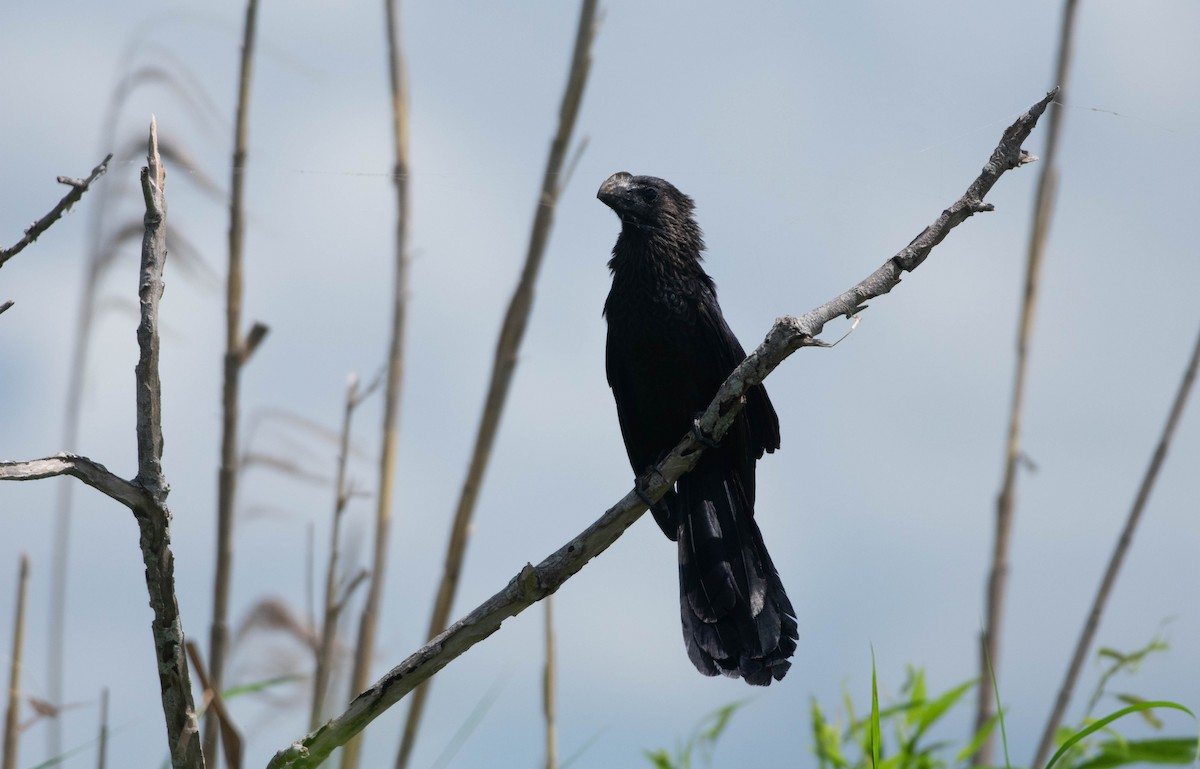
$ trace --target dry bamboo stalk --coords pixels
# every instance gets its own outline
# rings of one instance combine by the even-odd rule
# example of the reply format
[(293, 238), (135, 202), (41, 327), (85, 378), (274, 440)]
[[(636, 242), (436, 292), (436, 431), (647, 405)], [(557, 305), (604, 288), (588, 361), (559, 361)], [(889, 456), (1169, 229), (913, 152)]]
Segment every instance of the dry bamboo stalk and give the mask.
[[(1028, 248), (1025, 286), (1017, 340), (1017, 356), (1002, 485), (996, 504), (996, 526), (991, 565), (986, 590), (985, 625), (980, 639), (979, 680), (975, 733), (979, 731), (995, 713), (995, 695), (991, 679), (999, 669), (1004, 598), (1007, 585), (1009, 545), (1014, 514), (1017, 473), (1021, 458), (1020, 429), (1028, 362), (1028, 354), (1033, 325), (1042, 258), (1052, 217), (1057, 181), (1056, 157), (1063, 111), (1059, 109), (1051, 112), (1048, 119), (1046, 147), (1034, 204), (1034, 219)], [(1060, 89), (1058, 100), (1061, 105), (1068, 76), (1076, 6), (1076, 0), (1065, 0), (1054, 83)], [(995, 746), (994, 730), (982, 744), (972, 760), (974, 765), (992, 765)]]
[[(583, 0), (576, 35), (571, 65), (559, 115), (559, 125), (550, 149), (524, 267), (504, 320), (497, 345), (491, 377), (472, 455), (457, 507), (448, 542), (443, 575), (439, 585), (427, 635), (431, 639), (445, 629), (449, 618), (463, 562), (472, 517), (517, 362), (517, 354), (533, 304), (534, 288), (553, 222), (554, 210), (562, 188), (561, 174), (590, 69), (591, 47), (597, 24), (597, 0)], [(422, 686), (413, 696), (396, 762), (396, 769), (406, 769), (416, 738), (429, 686)]]
[(21, 553), (18, 576), (17, 599), (14, 620), (8, 694), (3, 742), (3, 769), (16, 769), (20, 731), (19, 716), (20, 692), (21, 688), (20, 677), (23, 655), (24, 624), (29, 566), (27, 554)]
[(1200, 334), (1198, 334), (1187, 366), (1159, 441), (1152, 456), (1120, 536), (1116, 544), (1082, 629), (1050, 717), (1047, 722), (1031, 767), (1042, 767), (1054, 745), (1054, 736), (1070, 700), (1080, 670), (1089, 650), (1106, 604), (1133, 536), (1167, 453), (1176, 428), (1181, 418), (1200, 366)]
[(335, 497), (331, 528), (331, 537), (325, 584), (322, 626), (319, 645), (315, 651), (316, 665), (313, 680), (313, 696), (309, 725), (311, 731), (319, 726), (328, 688), (338, 621), (341, 605), (337, 592), (337, 580), (340, 534), (340, 521), (350, 497), (350, 491), (346, 482), (346, 470), (348, 461), (352, 414), (360, 399), (358, 395), (358, 377), (352, 376), (348, 386), (344, 406), (335, 484)]
[[(240, 375), (249, 347), (242, 339), (243, 250), (244, 234), (244, 181), (247, 152), (248, 112), (256, 27), (257, 0), (248, 0), (243, 35), (230, 186), (230, 223), (228, 237), (229, 258), (226, 280), (226, 346), (223, 363), (222, 409), (222, 436), (218, 484), (217, 527), (212, 621), (209, 648), (210, 678), (214, 693), (222, 691), (228, 644), (228, 620), (230, 584), (232, 580), (232, 537), (238, 465), (238, 432)], [(210, 711), (204, 721), (204, 751), (214, 768), (220, 766), (217, 752), (218, 724), (215, 712)]]
[[(404, 371), (404, 346), (409, 287), (409, 270), (408, 235), (410, 214), (409, 195), (407, 74), (400, 40), (399, 15), (395, 0), (385, 0), (385, 18), (392, 111), (395, 162), (393, 176), (396, 192), (397, 213), (395, 237), (395, 264), (392, 314), (385, 388), (381, 446), (372, 561), (367, 593), (360, 620), (354, 661), (349, 682), (351, 698), (366, 686), (373, 657), (387, 563), (399, 426), (399, 410)], [(342, 751), (342, 769), (355, 769), (359, 763), (361, 744), (360, 739), (353, 739)]]

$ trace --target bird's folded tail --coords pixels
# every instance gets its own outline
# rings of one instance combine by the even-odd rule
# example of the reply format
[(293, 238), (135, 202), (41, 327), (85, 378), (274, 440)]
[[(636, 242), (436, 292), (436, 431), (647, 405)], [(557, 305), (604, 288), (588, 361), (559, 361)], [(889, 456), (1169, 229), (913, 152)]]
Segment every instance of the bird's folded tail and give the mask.
[(761, 533), (753, 517), (753, 505), (734, 473), (706, 472), (700, 467), (679, 481), (677, 509), (681, 611), (684, 638), (689, 657), (702, 674), (741, 677), (749, 684), (765, 686), (783, 677), (791, 665), (789, 659), (797, 648), (798, 628), (794, 611), (764, 544)]

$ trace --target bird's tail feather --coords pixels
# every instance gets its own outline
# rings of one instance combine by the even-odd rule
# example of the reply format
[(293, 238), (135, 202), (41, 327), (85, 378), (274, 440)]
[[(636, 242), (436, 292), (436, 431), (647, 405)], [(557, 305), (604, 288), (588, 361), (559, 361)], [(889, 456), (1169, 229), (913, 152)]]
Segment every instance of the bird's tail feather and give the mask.
[(706, 472), (701, 466), (679, 482), (678, 529), (681, 612), (684, 637), (690, 660), (703, 674), (739, 677), (754, 685), (766, 685), (785, 676), (797, 644), (798, 628), (794, 612), (753, 517), (753, 505), (734, 473)]

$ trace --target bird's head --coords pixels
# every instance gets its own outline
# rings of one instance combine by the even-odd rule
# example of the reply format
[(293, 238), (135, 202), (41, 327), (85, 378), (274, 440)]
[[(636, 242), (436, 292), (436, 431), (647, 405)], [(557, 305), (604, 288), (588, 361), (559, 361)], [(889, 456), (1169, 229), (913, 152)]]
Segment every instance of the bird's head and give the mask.
[(627, 172), (618, 172), (609, 177), (601, 186), (596, 197), (616, 212), (624, 224), (646, 229), (652, 229), (689, 224), (694, 206), (692, 199), (665, 180), (650, 176), (634, 176)]

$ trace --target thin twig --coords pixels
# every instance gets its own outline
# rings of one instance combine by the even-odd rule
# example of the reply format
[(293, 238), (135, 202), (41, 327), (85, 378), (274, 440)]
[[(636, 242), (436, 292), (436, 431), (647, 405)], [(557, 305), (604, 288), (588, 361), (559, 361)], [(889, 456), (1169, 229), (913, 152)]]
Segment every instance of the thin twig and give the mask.
[[(995, 699), (991, 678), (999, 668), (1004, 598), (1007, 586), (1009, 545), (1014, 514), (1017, 472), (1020, 461), (1020, 429), (1028, 362), (1028, 354), (1034, 319), (1041, 264), (1053, 210), (1057, 177), (1056, 157), (1064, 110), (1056, 109), (1048, 118), (1045, 158), (1040, 171), (1034, 207), (1034, 220), (1028, 248), (1025, 288), (1017, 339), (1017, 355), (1002, 487), (996, 501), (996, 526), (992, 559), (986, 589), (985, 625), (980, 639), (979, 678), (975, 733), (982, 729), (995, 712)], [(1067, 84), (1076, 5), (1075, 0), (1066, 0), (1059, 43), (1059, 52), (1054, 82), (1060, 90)], [(995, 745), (994, 731), (984, 741), (972, 759), (976, 766), (992, 765)], [(1064, 96), (1061, 90), (1057, 99), (1062, 102)]]
[(72, 188), (52, 210), (25, 230), (23, 237), (12, 247), (0, 250), (0, 268), (12, 257), (32, 243), (78, 201), (96, 179), (106, 172), (108, 162), (113, 158), (110, 152), (100, 164), (95, 167), (86, 179), (73, 179), (63, 176), (58, 176), (57, 181)]
[(824, 345), (818, 337), (827, 322), (865, 310), (865, 302), (887, 293), (899, 283), (901, 274), (916, 269), (951, 230), (975, 213), (993, 210), (982, 200), (1003, 173), (1035, 159), (1020, 148), (1058, 89), (1050, 92), (1008, 128), (981, 173), (964, 194), (915, 239), (857, 285), (801, 317), (788, 316), (777, 319), (764, 341), (729, 375), (699, 420), (699, 429), (690, 431), (656, 467), (646, 473), (615, 506), (535, 567), (528, 564), (504, 588), (421, 648), (356, 698), (343, 713), (276, 754), (268, 765), (269, 769), (316, 767), (334, 750), (452, 660), (499, 629), (502, 622), (554, 592), (589, 561), (607, 549), (647, 508), (647, 501), (656, 502), (698, 461), (705, 447), (697, 435), (707, 435), (719, 442), (736, 418), (747, 389), (762, 382), (783, 360), (802, 347)]
[(220, 692), (214, 689), (205, 669), (199, 649), (194, 642), (188, 641), (185, 646), (201, 687), (206, 705), (219, 720), (221, 742), (226, 762), (230, 769), (241, 769), (243, 750), (243, 740), (239, 731), (235, 726)]
[[(240, 377), (243, 364), (263, 335), (252, 336), (243, 342), (242, 328), (244, 214), (244, 185), (248, 138), (248, 114), (253, 58), (256, 36), (257, 0), (247, 0), (242, 44), (238, 96), (235, 120), (230, 192), (229, 256), (226, 280), (226, 343), (223, 362), (221, 458), (218, 479), (217, 525), (212, 621), (208, 654), (213, 690), (220, 692), (223, 687), (229, 635), (228, 624), (230, 584), (232, 580), (232, 533), (238, 469), (238, 438)], [(218, 726), (215, 716), (209, 715), (204, 722), (204, 751), (215, 768), (219, 766), (216, 750)]]
[(9, 685), (3, 739), (3, 759), (0, 765), (3, 769), (16, 769), (20, 731), (19, 720), (20, 695), (21, 689), (20, 677), (23, 660), (23, 648), (24, 626), (29, 567), (28, 554), (21, 552), (18, 576), (17, 595), (10, 660)]
[[(518, 284), (510, 301), (497, 343), (491, 377), (474, 446), (449, 536), (444, 566), (426, 638), (433, 638), (447, 626), (457, 589), (474, 511), (518, 359), (518, 352), (533, 304), (534, 289), (552, 226), (556, 204), (561, 191), (561, 174), (587, 81), (591, 58), (591, 45), (595, 36), (597, 0), (583, 0), (576, 33), (573, 55), (559, 114), (559, 123), (549, 151), (525, 263)], [(414, 696), (406, 718), (403, 736), (395, 765), (397, 769), (406, 769), (416, 740), (428, 688), (423, 686)]]
[(553, 617), (553, 596), (547, 596), (544, 601), (545, 641), (545, 657), (543, 677), (543, 706), (545, 725), (546, 769), (557, 769), (556, 710), (556, 659)]
[(109, 726), (108, 727), (109, 691), (108, 687), (102, 687), (100, 698), (100, 708), (99, 731), (97, 743), (97, 769), (106, 769), (107, 749)]
[(1123, 529), (1114, 549), (1088, 614), (1050, 716), (1047, 722), (1031, 767), (1042, 767), (1054, 746), (1054, 737), (1071, 697), (1079, 672), (1091, 646), (1105, 606), (1165, 458), (1177, 426), (1181, 418), (1200, 366), (1200, 334), (1198, 334), (1185, 373), (1177, 391), (1166, 423), (1141, 483)]
[(349, 499), (346, 475), (350, 446), (351, 422), (355, 406), (360, 402), (357, 396), (359, 381), (357, 376), (351, 375), (345, 398), (335, 484), (335, 495), (331, 526), (331, 536), (326, 574), (322, 625), (319, 644), (315, 651), (316, 666), (313, 678), (313, 694), (309, 725), (310, 731), (319, 725), (324, 707), (332, 664), (338, 621), (342, 604), (337, 594), (338, 564), (340, 541), (340, 521)]
[[(393, 171), (396, 199), (394, 278), (383, 417), (371, 572), (359, 625), (354, 659), (349, 680), (349, 697), (366, 686), (373, 660), (378, 621), (382, 610), (382, 596), (387, 563), (398, 439), (401, 392), (404, 376), (405, 329), (409, 296), (409, 265), (408, 236), (410, 217), (409, 184), (409, 144), (407, 76), (400, 35), (400, 19), (396, 0), (384, 0), (395, 165)], [(353, 740), (342, 752), (341, 769), (357, 769), (360, 757), (361, 740)]]
[(107, 470), (104, 466), (85, 457), (68, 453), (60, 453), (53, 456), (39, 459), (22, 461), (0, 461), (0, 480), (37, 480), (58, 476), (72, 476), (131, 508), (144, 506), (150, 503), (144, 491), (135, 484), (122, 478)]

